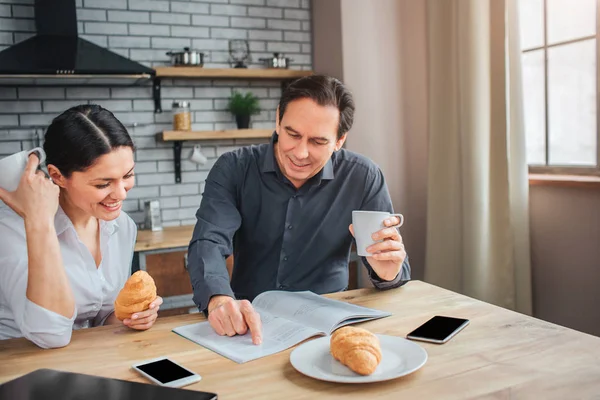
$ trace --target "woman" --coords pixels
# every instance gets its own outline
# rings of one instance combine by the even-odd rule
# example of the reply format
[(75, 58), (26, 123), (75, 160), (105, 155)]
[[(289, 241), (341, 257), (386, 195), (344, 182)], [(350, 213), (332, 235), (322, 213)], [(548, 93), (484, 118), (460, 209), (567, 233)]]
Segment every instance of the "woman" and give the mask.
[[(125, 128), (110, 111), (96, 105), (80, 105), (70, 109), (54, 119), (45, 135), (44, 149), (47, 155), (48, 179), (42, 171), (36, 171), (39, 161), (36, 155), (31, 155), (16, 192), (10, 192), (0, 189), (0, 199), (9, 206), (0, 208), (0, 340), (23, 336), (43, 348), (63, 347), (69, 343), (73, 329), (121, 323), (114, 315), (114, 300), (130, 274), (132, 257), (137, 233), (135, 222), (121, 210), (122, 202), (134, 184), (133, 143)], [(141, 330), (150, 328), (156, 319), (162, 299), (158, 296), (146, 311), (135, 314), (122, 323), (131, 328)]]

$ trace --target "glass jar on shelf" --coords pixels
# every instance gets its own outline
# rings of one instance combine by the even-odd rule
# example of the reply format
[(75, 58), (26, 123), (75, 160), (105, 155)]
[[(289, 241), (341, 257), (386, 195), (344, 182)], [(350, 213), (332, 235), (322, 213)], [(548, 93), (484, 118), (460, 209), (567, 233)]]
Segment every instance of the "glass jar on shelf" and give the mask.
[(173, 119), (173, 126), (174, 130), (179, 131), (191, 131), (191, 124), (192, 120), (191, 116), (190, 103), (189, 101), (174, 101), (172, 105)]

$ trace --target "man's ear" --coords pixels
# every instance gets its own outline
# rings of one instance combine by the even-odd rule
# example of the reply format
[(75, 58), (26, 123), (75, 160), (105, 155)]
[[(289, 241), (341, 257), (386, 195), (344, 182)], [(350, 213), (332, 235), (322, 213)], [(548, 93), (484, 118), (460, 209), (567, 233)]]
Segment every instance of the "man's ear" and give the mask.
[(53, 182), (60, 187), (65, 187), (66, 185), (66, 179), (59, 170), (58, 168), (51, 164), (47, 164), (48, 173)]
[(335, 150), (336, 151), (340, 150), (344, 144), (347, 137), (347, 133), (345, 133), (341, 138), (336, 141)]
[(275, 129), (278, 135), (279, 135), (280, 132), (279, 131), (280, 122), (279, 119), (279, 106), (278, 104), (276, 111), (276, 125)]

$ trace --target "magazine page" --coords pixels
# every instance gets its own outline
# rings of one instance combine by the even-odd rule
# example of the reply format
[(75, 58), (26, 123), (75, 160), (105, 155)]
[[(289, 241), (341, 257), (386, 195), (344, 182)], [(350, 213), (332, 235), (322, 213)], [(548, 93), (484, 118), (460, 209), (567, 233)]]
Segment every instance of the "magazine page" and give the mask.
[(315, 329), (273, 315), (263, 310), (257, 309), (261, 317), (262, 325), (262, 342), (259, 346), (252, 343), (251, 335), (249, 331), (244, 335), (239, 335), (231, 337), (218, 335), (213, 329), (208, 321), (184, 326), (173, 329), (174, 332), (188, 339), (238, 363), (246, 362), (280, 352), (313, 336), (326, 334)]
[(283, 318), (328, 334), (340, 326), (349, 324), (344, 322), (348, 320), (354, 323), (390, 316), (391, 313), (355, 305), (321, 296), (309, 291), (298, 292), (276, 291), (267, 291), (256, 297), (253, 302), (255, 309), (260, 309)]

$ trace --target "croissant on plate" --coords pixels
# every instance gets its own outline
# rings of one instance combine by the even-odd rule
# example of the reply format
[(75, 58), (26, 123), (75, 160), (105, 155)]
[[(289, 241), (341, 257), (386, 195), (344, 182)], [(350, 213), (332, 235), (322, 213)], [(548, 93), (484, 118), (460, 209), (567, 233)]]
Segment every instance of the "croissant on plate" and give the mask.
[(155, 283), (152, 277), (145, 271), (140, 270), (131, 275), (119, 293), (114, 303), (115, 309), (115, 314), (118, 319), (122, 320), (130, 318), (133, 313), (140, 312), (148, 309), (151, 302), (155, 299), (157, 295)]
[(365, 329), (353, 327), (344, 327), (337, 330), (332, 334), (330, 342), (330, 350), (333, 357), (356, 373), (363, 375), (370, 375), (375, 371), (381, 360), (381, 350), (379, 340), (376, 335)]

